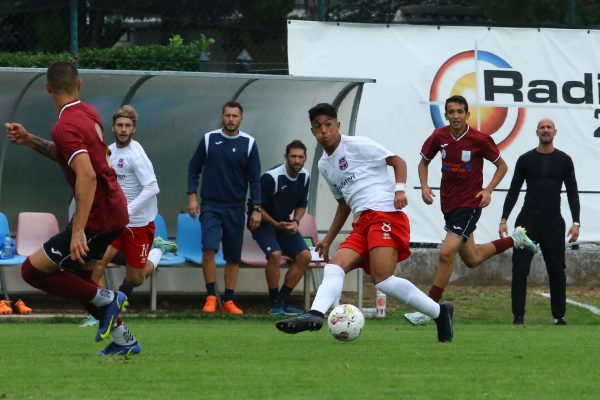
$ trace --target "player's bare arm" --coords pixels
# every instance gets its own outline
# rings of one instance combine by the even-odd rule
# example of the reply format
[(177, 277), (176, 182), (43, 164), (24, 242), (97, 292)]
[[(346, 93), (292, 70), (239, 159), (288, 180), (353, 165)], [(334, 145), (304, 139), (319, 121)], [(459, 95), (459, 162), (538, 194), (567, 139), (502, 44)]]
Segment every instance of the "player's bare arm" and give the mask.
[(488, 206), (491, 202), (492, 193), (497, 186), (506, 174), (508, 170), (508, 167), (505, 161), (501, 157), (493, 164), (496, 166), (496, 170), (488, 186), (477, 194), (476, 197), (481, 197), (480, 207), (483, 208)]
[(328, 254), (330, 246), (333, 241), (339, 232), (342, 228), (344, 224), (351, 212), (351, 208), (345, 201), (342, 197), (341, 199), (337, 199), (338, 205), (333, 219), (329, 229), (327, 233), (323, 239), (317, 244), (315, 248), (323, 258), (327, 261), (329, 258)]
[(281, 230), (280, 231), (285, 229), (285, 222), (279, 221), (277, 221), (270, 216), (263, 208), (261, 211), (261, 221), (263, 221), (272, 226), (277, 230)]
[(16, 123), (5, 123), (8, 139), (11, 143), (25, 145), (31, 148), (37, 152), (55, 161), (56, 161), (56, 154), (54, 142), (43, 139), (28, 132), (23, 125)]
[(85, 233), (85, 229), (95, 195), (97, 181), (96, 180), (96, 174), (91, 163), (89, 156), (86, 152), (77, 154), (70, 164), (71, 169), (75, 172), (76, 176), (75, 187), (75, 195), (76, 209), (72, 225), (72, 235), (70, 247), (71, 255), (71, 259), (84, 264), (84, 258), (89, 250)]
[(405, 161), (400, 157), (396, 155), (386, 158), (386, 164), (392, 167), (394, 171), (396, 186), (394, 202), (395, 209), (402, 209), (408, 205), (408, 200), (405, 191), (406, 187), (407, 173), (407, 166)]
[(303, 208), (296, 208), (294, 211), (293, 215), (293, 219), (291, 222), (287, 223), (286, 224), (287, 231), (292, 234), (295, 234), (299, 229), (299, 222), (305, 214), (307, 209)]
[(425, 158), (421, 158), (418, 167), (418, 172), (421, 188), (422, 199), (426, 204), (430, 205), (433, 203), (433, 199), (436, 195), (435, 194), (428, 185), (428, 166), (431, 160), (426, 160)]

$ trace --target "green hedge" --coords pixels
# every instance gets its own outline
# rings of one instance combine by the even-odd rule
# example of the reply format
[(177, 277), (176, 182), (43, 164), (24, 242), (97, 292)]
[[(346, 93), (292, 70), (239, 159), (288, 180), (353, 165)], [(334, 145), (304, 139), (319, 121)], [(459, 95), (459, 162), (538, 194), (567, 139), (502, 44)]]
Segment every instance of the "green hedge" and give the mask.
[[(79, 68), (98, 69), (139, 70), (163, 70), (186, 71), (200, 71), (199, 62), (200, 50), (197, 44), (189, 45), (172, 45), (162, 46), (158, 45), (108, 48), (102, 49), (81, 49), (78, 58)], [(68, 60), (72, 57), (67, 53), (32, 53), (28, 52), (0, 53), (0, 67), (39, 67), (46, 68), (53, 62), (59, 60)]]

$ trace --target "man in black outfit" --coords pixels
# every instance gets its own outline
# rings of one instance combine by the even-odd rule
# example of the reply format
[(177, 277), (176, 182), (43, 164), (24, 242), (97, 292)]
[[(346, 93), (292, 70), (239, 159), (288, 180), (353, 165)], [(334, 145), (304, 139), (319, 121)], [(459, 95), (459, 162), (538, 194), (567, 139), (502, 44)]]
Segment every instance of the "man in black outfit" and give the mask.
[[(506, 221), (515, 204), (524, 180), (527, 184), (524, 205), (516, 220), (515, 225), (525, 227), (530, 238), (539, 243), (549, 277), (551, 308), (555, 325), (566, 325), (564, 318), (566, 306), (565, 222), (560, 213), (561, 190), (564, 182), (573, 223), (567, 234), (569, 243), (575, 242), (579, 236), (580, 222), (580, 207), (577, 184), (572, 160), (570, 156), (554, 147), (553, 140), (557, 132), (553, 120), (543, 119), (538, 122), (536, 131), (539, 141), (538, 147), (520, 156), (517, 162), (511, 184), (505, 200), (499, 230), (500, 237), (506, 236), (508, 230)], [(514, 248), (512, 257), (513, 275), (511, 293), (512, 300), (513, 324), (522, 325), (524, 321), (527, 281), (533, 255), (530, 251)]]

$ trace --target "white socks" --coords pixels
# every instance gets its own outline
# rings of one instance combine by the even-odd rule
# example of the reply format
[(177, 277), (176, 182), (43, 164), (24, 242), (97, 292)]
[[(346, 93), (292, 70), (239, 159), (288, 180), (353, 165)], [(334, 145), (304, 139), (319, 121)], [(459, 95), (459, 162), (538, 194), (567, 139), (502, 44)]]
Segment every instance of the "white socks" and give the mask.
[(161, 258), (163, 254), (162, 250), (159, 248), (153, 248), (149, 253), (148, 257), (148, 261), (149, 261), (153, 264), (154, 268), (155, 269), (156, 269)]
[(317, 291), (315, 298), (310, 309), (318, 311), (324, 314), (328, 311), (331, 306), (342, 293), (345, 274), (344, 270), (340, 266), (333, 264), (327, 264), (324, 268), (324, 273), (323, 280)]
[(428, 316), (435, 319), (439, 316), (440, 310), (440, 306), (408, 280), (394, 276), (390, 276), (390, 277), (374, 286), (379, 290), (399, 300)]
[(127, 328), (124, 323), (123, 323), (111, 330), (111, 336), (112, 340), (115, 344), (123, 346), (135, 344), (136, 340), (132, 334)]
[(113, 291), (106, 289), (102, 288), (98, 288), (95, 297), (89, 302), (92, 304), (97, 307), (101, 307), (110, 304), (113, 300), (115, 295)]

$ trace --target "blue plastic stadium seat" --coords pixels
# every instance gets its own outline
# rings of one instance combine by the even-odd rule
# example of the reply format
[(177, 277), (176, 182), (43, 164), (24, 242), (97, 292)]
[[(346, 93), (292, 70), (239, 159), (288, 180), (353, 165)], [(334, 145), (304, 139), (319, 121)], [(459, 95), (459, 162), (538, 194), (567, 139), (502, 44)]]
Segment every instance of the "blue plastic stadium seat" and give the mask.
[[(198, 218), (192, 218), (189, 214), (181, 213), (178, 217), (177, 233), (176, 233), (178, 248), (178, 254), (183, 257), (188, 261), (200, 265), (202, 264), (202, 234), (201, 225)], [(215, 256), (216, 265), (219, 267), (225, 266), (226, 262), (223, 258), (222, 252), (219, 250)]]
[[(185, 257), (181, 256), (178, 251), (177, 255), (171, 253), (163, 254), (159, 262), (159, 266), (168, 266), (184, 264), (186, 261)], [(167, 241), (168, 238), (168, 234), (165, 221), (163, 217), (159, 214), (157, 214), (154, 221), (155, 225), (155, 237), (159, 236)], [(177, 242), (177, 243), (179, 247), (179, 243)]]
[[(11, 258), (7, 259), (0, 259), (0, 285), (3, 291), (5, 300), (9, 300), (9, 295), (3, 268), (9, 266), (19, 266), (24, 262), (26, 257), (19, 255), (15, 255)], [(9, 226), (8, 221), (4, 213), (0, 212), (0, 240), (3, 240), (6, 235), (10, 234), (10, 230)]]

